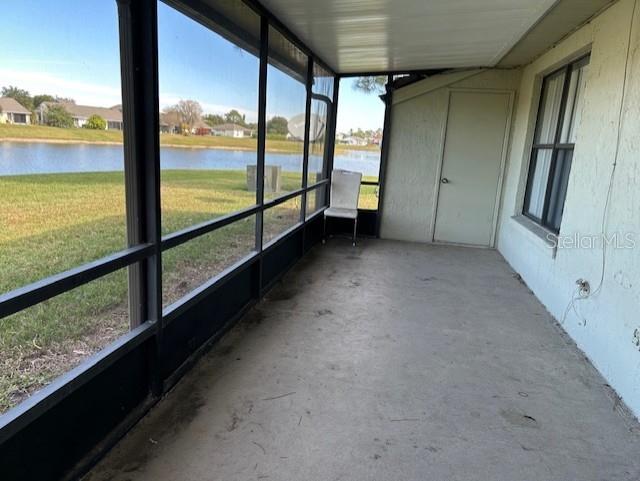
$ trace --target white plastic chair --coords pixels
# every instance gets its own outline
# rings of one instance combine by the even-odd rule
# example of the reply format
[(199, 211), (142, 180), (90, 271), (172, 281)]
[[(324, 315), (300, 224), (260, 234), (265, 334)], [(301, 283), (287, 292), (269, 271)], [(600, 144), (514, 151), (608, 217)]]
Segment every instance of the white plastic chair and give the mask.
[(332, 171), (331, 179), (330, 198), (330, 205), (324, 212), (324, 219), (323, 242), (326, 234), (326, 223), (327, 217), (353, 219), (354, 223), (352, 244), (356, 246), (356, 237), (358, 210), (357, 211), (362, 175), (360, 172), (355, 172), (336, 169)]

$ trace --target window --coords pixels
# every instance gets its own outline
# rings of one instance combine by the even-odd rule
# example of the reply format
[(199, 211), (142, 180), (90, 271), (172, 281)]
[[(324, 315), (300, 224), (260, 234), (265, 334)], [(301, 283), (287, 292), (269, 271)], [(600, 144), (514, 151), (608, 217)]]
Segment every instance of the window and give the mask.
[(341, 79), (340, 83), (338, 113), (335, 142), (334, 169), (342, 169), (361, 172), (363, 175), (359, 201), (359, 209), (375, 210), (378, 208), (378, 198), (382, 135), (383, 130), (385, 106), (379, 95), (383, 94), (385, 90), (386, 77), (360, 77)]
[[(24, 142), (0, 141), (0, 295), (8, 295), (33, 283), (114, 254), (128, 246), (125, 206), (124, 154), (122, 132), (100, 129), (98, 124), (76, 129), (74, 117), (94, 115), (104, 121), (105, 114), (121, 117), (122, 104), (119, 23), (116, 1), (110, 0), (68, 0), (64, 2), (35, 0), (27, 2), (3, 2), (3, 27), (0, 31), (0, 97), (11, 97), (11, 109), (18, 105), (34, 114), (13, 113), (13, 121), (22, 125), (0, 124), (0, 140), (24, 136)], [(126, 268), (110, 274), (0, 319), (0, 413), (105, 346), (129, 329)]]
[(310, 218), (313, 214), (320, 210), (325, 205), (326, 197), (326, 192), (327, 190), (325, 184), (308, 191), (306, 197), (306, 219)]
[[(170, 233), (256, 204), (255, 181), (255, 167), (257, 163), (257, 106), (258, 102), (259, 46), (250, 41), (259, 38), (259, 17), (249, 9), (238, 12), (245, 24), (232, 33), (212, 22), (204, 25), (168, 5), (158, 2), (158, 46), (159, 64), (162, 220), (163, 233)], [(241, 2), (214, 2), (217, 8), (242, 9)]]
[(327, 169), (328, 155), (327, 149), (328, 145), (326, 141), (330, 119), (329, 117), (332, 106), (333, 98), (333, 85), (334, 79), (332, 75), (320, 66), (314, 63), (313, 70), (313, 76), (311, 110), (309, 132), (309, 151), (308, 174), (307, 185), (310, 186), (328, 177)]
[(326, 178), (327, 164), (328, 155), (326, 149), (328, 144), (325, 142), (328, 122), (328, 110), (332, 104), (324, 100), (317, 100), (314, 98), (311, 102), (311, 111), (309, 131), (309, 149), (308, 176), (307, 185), (310, 186)]
[[(203, 23), (163, 3), (158, 2), (158, 46), (159, 60), (162, 230), (166, 236), (256, 205), (257, 137), (260, 18), (240, 1), (222, 1), (211, 4), (231, 17), (236, 27), (223, 26), (211, 21)], [(163, 254), (163, 304), (166, 308), (255, 250), (255, 214), (165, 250)]]
[(580, 120), (589, 60), (588, 56), (580, 59), (545, 77), (543, 83), (525, 196), (524, 214), (536, 222), (554, 232), (559, 232), (566, 196), (576, 137), (576, 130)]
[(301, 200), (302, 196), (297, 196), (265, 210), (263, 214), (263, 242), (265, 246), (278, 238), (284, 233), (295, 226), (300, 223)]
[(264, 190), (265, 199), (273, 199), (302, 188), (306, 98), (306, 83), (308, 67), (308, 57), (277, 30), (270, 26), (269, 31), (269, 63), (267, 73), (266, 134), (265, 181)]
[[(238, 272), (247, 283), (246, 297), (260, 294), (262, 278), (254, 274), (253, 263), (264, 263), (259, 251), (264, 245), (277, 248), (287, 235), (307, 246), (302, 222), (326, 204), (327, 132), (332, 130), (333, 73), (316, 67), (310, 80), (311, 58), (242, 0), (206, 0), (206, 14), (190, 2), (157, 1), (157, 10), (112, 0), (9, 2), (2, 15), (8, 27), (0, 31), (0, 43), (12, 46), (0, 51), (0, 106), (6, 112), (0, 125), (0, 261), (0, 415), (76, 365), (80, 368), (70, 376), (86, 379), (99, 375), (94, 362), (113, 362), (130, 354), (128, 347), (149, 351), (141, 344), (181, 313), (192, 308), (207, 287), (221, 285)], [(258, 174), (258, 89), (267, 88), (266, 111), (260, 107), (260, 126), (267, 129), (264, 177)], [(137, 61), (158, 53), (158, 67), (138, 76)], [(156, 169), (156, 142), (125, 143), (151, 133), (160, 137), (160, 173)], [(317, 159), (304, 179), (305, 134), (310, 131), (311, 155)], [(312, 125), (306, 124), (309, 86), (313, 86)], [(269, 27), (269, 52), (261, 51), (262, 26)], [(268, 52), (267, 77), (260, 67)], [(37, 410), (48, 409), (47, 403), (37, 404)], [(263, 181), (268, 201), (261, 197)]]
[(0, 414), (14, 406), (58, 376), (71, 369), (118, 338), (129, 330), (129, 321), (127, 287), (127, 269), (121, 269), (112, 273), (6, 317), (0, 320)]
[(198, 237), (164, 252), (162, 261), (163, 275), (163, 303), (165, 307), (177, 301), (254, 251), (255, 247), (255, 216), (250, 216)]

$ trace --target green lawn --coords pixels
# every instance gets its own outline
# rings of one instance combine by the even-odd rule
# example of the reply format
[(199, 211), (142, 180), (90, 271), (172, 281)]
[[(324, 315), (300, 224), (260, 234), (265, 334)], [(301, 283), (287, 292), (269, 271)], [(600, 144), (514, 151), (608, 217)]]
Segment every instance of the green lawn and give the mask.
[[(358, 207), (361, 209), (372, 209), (374, 210), (378, 208), (378, 187), (376, 186), (363, 185), (361, 188), (359, 202)], [(369, 181), (377, 181), (377, 177), (369, 177), (365, 176), (362, 180)]]
[[(120, 250), (126, 246), (124, 179), (122, 173), (77, 173), (0, 177), (0, 293), (5, 292)], [(0, 319), (0, 413), (14, 405), (31, 392), (114, 340), (128, 329), (127, 273), (124, 269), (7, 318)], [(245, 171), (192, 171), (162, 171), (162, 230), (164, 234), (250, 206), (254, 203), (255, 194), (247, 190)], [(254, 219), (250, 218), (198, 238), (163, 254), (163, 296), (166, 307), (252, 250), (254, 243)], [(265, 214), (265, 239), (272, 238), (298, 221), (299, 199), (294, 199)], [(300, 174), (284, 173), (283, 190), (290, 191), (300, 187)], [(376, 203), (373, 188), (363, 187), (362, 202), (368, 206)]]
[[(95, 130), (79, 128), (60, 128), (37, 125), (20, 125), (0, 124), (0, 140), (33, 140), (67, 142), (84, 142), (95, 143), (99, 142), (122, 143), (122, 132), (118, 131)], [(160, 134), (160, 145), (184, 147), (222, 148), (240, 150), (256, 150), (256, 138), (237, 138), (208, 136)], [(302, 152), (302, 147), (300, 142), (284, 140), (267, 139), (266, 148), (268, 152), (281, 152), (285, 153)], [(336, 144), (336, 152), (340, 153), (350, 150), (378, 151), (378, 147), (373, 145), (361, 146), (351, 146)]]

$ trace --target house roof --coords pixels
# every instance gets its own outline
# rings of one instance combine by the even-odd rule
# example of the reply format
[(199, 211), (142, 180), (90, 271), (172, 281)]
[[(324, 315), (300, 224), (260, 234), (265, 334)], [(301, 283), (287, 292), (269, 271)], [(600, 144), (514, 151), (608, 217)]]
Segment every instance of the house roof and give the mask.
[(213, 126), (213, 130), (222, 131), (232, 131), (230, 130), (238, 131), (240, 130), (245, 131), (249, 131), (251, 130), (247, 128), (238, 124), (232, 123), (224, 123), (226, 124), (221, 124)]
[(11, 113), (30, 114), (31, 112), (14, 99), (10, 97), (0, 97), (0, 111), (5, 112)]
[(212, 127), (199, 118), (194, 124), (194, 128), (199, 129), (212, 129)]
[(95, 106), (79, 105), (67, 102), (43, 102), (48, 107), (52, 105), (61, 105), (74, 117), (87, 118), (93, 115), (98, 115), (107, 121), (118, 122), (123, 122), (122, 112), (115, 109)]

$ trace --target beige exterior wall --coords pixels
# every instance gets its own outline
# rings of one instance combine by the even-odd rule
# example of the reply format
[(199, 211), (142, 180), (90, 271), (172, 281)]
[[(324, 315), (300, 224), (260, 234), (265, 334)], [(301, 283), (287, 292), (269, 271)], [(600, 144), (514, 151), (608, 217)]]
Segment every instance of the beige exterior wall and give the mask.
[(439, 168), (442, 158), (448, 107), (449, 93), (451, 89), (503, 90), (515, 92), (520, 82), (520, 72), (516, 70), (476, 70), (436, 76), (403, 89), (395, 94), (392, 109), (392, 128), (387, 172), (386, 177), (381, 234), (384, 238), (422, 242), (431, 242), (433, 238), (433, 229)]
[[(12, 117), (13, 114), (8, 112), (0, 112), (0, 124), (8, 124), (6, 123), (12, 124), (14, 123)], [(31, 114), (23, 114), (26, 115), (26, 123), (24, 124), (31, 124)], [(19, 125), (23, 125), (23, 123), (19, 123)]]
[[(622, 0), (524, 69), (519, 90), (518, 113), (514, 121), (513, 140), (504, 191), (498, 246), (500, 251), (556, 319), (564, 320), (562, 325), (638, 416), (640, 412), (640, 352), (634, 342), (634, 330), (640, 327), (640, 128), (640, 64), (639, 47), (640, 7), (634, 8), (634, 0)], [(636, 248), (607, 248), (602, 289), (593, 297), (575, 302), (575, 309), (570, 307), (577, 290), (575, 281), (580, 278), (588, 280), (593, 290), (597, 288), (603, 275), (603, 248), (553, 248), (515, 217), (521, 212), (541, 80), (545, 73), (588, 51), (591, 55), (584, 100), (582, 121), (578, 127), (577, 138), (560, 236), (598, 236), (602, 231), (602, 223), (612, 167), (617, 155), (617, 169), (613, 180), (606, 230), (607, 234), (631, 235), (635, 240)], [(634, 17), (633, 32), (629, 28)]]
[[(513, 89), (517, 91), (501, 204), (496, 247), (589, 358), (636, 415), (640, 415), (640, 351), (634, 340), (634, 331), (640, 327), (640, 7), (634, 0), (621, 0), (537, 59), (518, 71), (486, 71), (448, 82), (433, 78), (397, 92), (392, 112), (392, 129), (381, 233), (383, 237), (430, 243), (437, 170), (442, 154), (442, 146), (447, 107), (447, 90), (451, 88)], [(596, 238), (599, 243), (591, 248), (552, 248), (544, 230), (524, 220), (521, 215), (542, 76), (589, 52), (591, 56), (585, 91), (581, 123), (577, 128), (577, 138), (560, 234), (561, 238)], [(607, 213), (606, 234), (635, 241), (623, 243), (625, 248), (607, 247), (603, 275), (602, 223), (613, 163), (618, 160)], [(586, 279), (595, 291), (603, 278), (601, 289), (592, 297), (570, 303), (577, 293), (576, 279)]]

